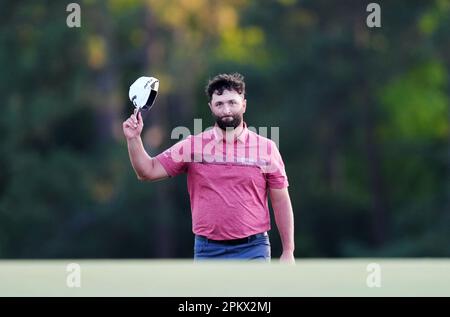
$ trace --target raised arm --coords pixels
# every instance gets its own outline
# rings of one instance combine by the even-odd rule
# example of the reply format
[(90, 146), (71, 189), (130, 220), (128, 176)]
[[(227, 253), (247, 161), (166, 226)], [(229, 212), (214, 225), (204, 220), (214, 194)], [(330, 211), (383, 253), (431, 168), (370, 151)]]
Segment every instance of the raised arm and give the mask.
[(127, 141), (128, 151), (131, 163), (138, 179), (143, 181), (147, 180), (152, 181), (163, 179), (169, 176), (164, 168), (156, 158), (150, 157), (144, 148), (140, 135), (143, 128), (143, 123), (141, 115), (139, 111), (137, 117), (133, 113), (123, 124), (123, 130)]

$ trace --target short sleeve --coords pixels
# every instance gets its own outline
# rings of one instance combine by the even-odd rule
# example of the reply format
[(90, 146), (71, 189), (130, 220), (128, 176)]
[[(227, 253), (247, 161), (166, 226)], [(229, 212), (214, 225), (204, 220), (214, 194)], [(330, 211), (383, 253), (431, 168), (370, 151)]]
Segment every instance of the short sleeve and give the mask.
[(167, 172), (169, 176), (173, 177), (180, 174), (187, 172), (189, 162), (191, 162), (191, 135), (185, 139), (177, 143), (168, 149), (156, 156), (156, 158), (161, 164)]
[(268, 187), (274, 189), (280, 189), (285, 188), (289, 186), (287, 175), (285, 171), (285, 167), (280, 153), (275, 143), (272, 140), (270, 143), (270, 162), (268, 167), (266, 170), (266, 179), (268, 183)]

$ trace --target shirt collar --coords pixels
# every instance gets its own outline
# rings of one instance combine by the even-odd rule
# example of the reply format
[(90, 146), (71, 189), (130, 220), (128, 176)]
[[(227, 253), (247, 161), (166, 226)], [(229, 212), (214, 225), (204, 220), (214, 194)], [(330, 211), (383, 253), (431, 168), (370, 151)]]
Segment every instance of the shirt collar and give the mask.
[[(216, 142), (222, 141), (224, 139), (224, 135), (223, 131), (219, 128), (217, 124), (216, 123), (213, 129), (213, 135)], [(237, 137), (236, 139), (240, 142), (243, 143), (245, 143), (248, 133), (247, 123), (243, 122), (243, 128), (241, 132)]]

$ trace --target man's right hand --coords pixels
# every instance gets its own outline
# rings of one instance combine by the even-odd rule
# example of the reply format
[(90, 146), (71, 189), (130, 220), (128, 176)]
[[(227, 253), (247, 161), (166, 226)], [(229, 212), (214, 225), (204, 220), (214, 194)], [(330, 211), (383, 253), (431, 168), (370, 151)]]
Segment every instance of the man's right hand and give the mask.
[(127, 120), (123, 122), (123, 131), (125, 136), (127, 140), (130, 140), (140, 136), (141, 133), (143, 129), (143, 124), (142, 117), (140, 111), (139, 111), (137, 116), (133, 113)]
[(141, 138), (139, 137), (143, 129), (143, 123), (140, 111), (136, 119), (136, 114), (132, 114), (127, 120), (123, 122), (123, 128), (124, 134), (127, 140), (127, 146), (132, 166), (139, 180), (154, 181), (170, 177), (158, 159), (150, 157), (145, 150)]

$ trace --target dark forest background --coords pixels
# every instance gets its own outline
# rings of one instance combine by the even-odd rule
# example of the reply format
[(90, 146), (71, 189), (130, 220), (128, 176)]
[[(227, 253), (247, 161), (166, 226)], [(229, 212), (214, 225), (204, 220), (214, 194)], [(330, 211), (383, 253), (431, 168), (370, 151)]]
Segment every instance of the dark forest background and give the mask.
[[(245, 120), (252, 127), (280, 127), (280, 150), (286, 164), (295, 216), (296, 257), (450, 257), (450, 147), (449, 138), (450, 0), (424, 1), (413, 0), (375, 1), (381, 5), (381, 28), (369, 28), (366, 24), (368, 1), (290, 0), (268, 1), (246, 0), (216, 1), (197, 0), (101, 1), (81, 1), (81, 28), (69, 28), (66, 24), (68, 3), (57, 1), (23, 1), (1, 0), (0, 5), (0, 258), (191, 258), (193, 253), (190, 208), (185, 176), (154, 183), (139, 182), (131, 168), (121, 124), (133, 111), (128, 96), (129, 84), (142, 75), (157, 77), (161, 83), (156, 105), (146, 116), (142, 138), (149, 154), (156, 155), (177, 141), (170, 138), (171, 129), (181, 125), (193, 130), (193, 118), (202, 118), (204, 123), (213, 124), (203, 89), (209, 78), (220, 72), (241, 72), (246, 78), (248, 107)], [(274, 222), (271, 234), (274, 257), (280, 254), (280, 243)]]

